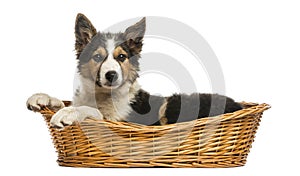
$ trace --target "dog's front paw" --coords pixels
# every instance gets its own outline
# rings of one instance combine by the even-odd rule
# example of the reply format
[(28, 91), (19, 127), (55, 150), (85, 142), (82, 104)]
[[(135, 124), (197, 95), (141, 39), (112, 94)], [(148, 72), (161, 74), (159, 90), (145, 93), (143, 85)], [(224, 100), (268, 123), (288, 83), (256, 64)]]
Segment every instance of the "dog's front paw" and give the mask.
[(33, 95), (27, 100), (26, 105), (29, 110), (35, 111), (39, 111), (44, 107), (46, 107), (52, 110), (57, 111), (65, 107), (63, 102), (57, 98), (51, 97), (49, 95), (42, 93), (38, 93)]
[(66, 126), (71, 125), (75, 122), (80, 122), (87, 118), (91, 118), (99, 120), (103, 120), (103, 116), (98, 109), (93, 108), (85, 106), (81, 106), (79, 107), (66, 107), (60, 110), (56, 113), (53, 116), (50, 121), (50, 125), (56, 128), (62, 129), (63, 128)]
[(80, 113), (76, 110), (76, 107), (65, 107), (57, 112), (53, 115), (50, 121), (51, 126), (55, 127), (56, 128), (64, 128), (64, 126), (70, 125), (74, 123), (76, 121), (78, 121)]

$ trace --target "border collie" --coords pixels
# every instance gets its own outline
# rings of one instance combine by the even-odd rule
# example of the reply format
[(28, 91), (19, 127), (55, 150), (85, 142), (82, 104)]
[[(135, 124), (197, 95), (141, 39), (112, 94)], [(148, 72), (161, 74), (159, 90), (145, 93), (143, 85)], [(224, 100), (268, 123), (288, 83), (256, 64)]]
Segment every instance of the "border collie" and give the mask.
[(53, 126), (61, 129), (76, 122), (80, 122), (87, 118), (92, 118), (100, 120), (119, 121), (125, 121), (148, 125), (162, 125), (186, 121), (233, 112), (242, 109), (241, 105), (228, 97), (216, 94), (203, 94), (195, 93), (190, 95), (184, 94), (177, 94), (167, 97), (154, 96), (141, 89), (137, 81), (138, 76), (140, 54), (142, 50), (143, 42), (146, 26), (146, 19), (144, 18), (135, 24), (127, 28), (125, 32), (115, 33), (108, 33), (98, 32), (87, 17), (82, 14), (78, 14), (76, 19), (75, 28), (75, 35), (76, 37), (75, 48), (77, 55), (78, 67), (77, 79), (80, 83), (74, 94), (72, 106), (66, 108), (62, 101), (46, 94), (40, 93), (32, 95), (27, 101), (27, 108), (34, 111), (39, 111), (45, 106), (57, 112), (53, 116), (50, 123)]

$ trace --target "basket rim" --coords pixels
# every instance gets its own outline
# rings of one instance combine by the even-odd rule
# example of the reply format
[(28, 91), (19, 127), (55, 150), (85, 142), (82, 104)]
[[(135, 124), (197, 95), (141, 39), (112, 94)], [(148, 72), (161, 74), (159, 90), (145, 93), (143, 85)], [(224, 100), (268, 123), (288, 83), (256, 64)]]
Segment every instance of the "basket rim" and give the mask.
[[(159, 130), (174, 128), (174, 126), (183, 126), (190, 125), (191, 123), (195, 125), (199, 125), (203, 124), (221, 122), (236, 119), (255, 113), (261, 113), (266, 110), (271, 108), (270, 104), (264, 103), (260, 103), (262, 104), (256, 103), (248, 102), (242, 101), (244, 102), (240, 102), (244, 108), (240, 110), (230, 113), (223, 114), (215, 116), (201, 118), (190, 121), (182, 122), (171, 124), (152, 126), (148, 126), (146, 125), (129, 122), (118, 122), (106, 120), (99, 120), (88, 118), (81, 122), (80, 125), (87, 125), (93, 123), (99, 123), (110, 126), (111, 127), (116, 127), (120, 128), (121, 125), (123, 127), (121, 128), (133, 129), (137, 130), (138, 129), (143, 129), (148, 128), (153, 130), (154, 129), (161, 129)], [(48, 114), (52, 115), (57, 113), (45, 107), (39, 112), (44, 115)], [(65, 106), (69, 106), (71, 105), (71, 101), (65, 101), (64, 99), (63, 103), (64, 101)], [(75, 125), (77, 126), (80, 123), (76, 123), (68, 127), (71, 127)], [(67, 126), (65, 129), (68, 128)]]

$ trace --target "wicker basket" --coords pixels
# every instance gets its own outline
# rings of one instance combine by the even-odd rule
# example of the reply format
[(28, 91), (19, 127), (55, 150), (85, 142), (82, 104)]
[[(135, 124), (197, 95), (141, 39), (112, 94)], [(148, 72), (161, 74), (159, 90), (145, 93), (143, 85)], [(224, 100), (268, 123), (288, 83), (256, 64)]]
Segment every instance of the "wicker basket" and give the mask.
[[(192, 121), (162, 126), (145, 126), (122, 122), (98, 121), (88, 119), (80, 124), (75, 124), (60, 131), (49, 126), (49, 122), (54, 112), (47, 109), (41, 111), (46, 121), (51, 133), (54, 144), (58, 154), (58, 163), (60, 166), (81, 167), (203, 167), (208, 168), (244, 166), (246, 162), (246, 159), (250, 149), (263, 112), (271, 107), (266, 104), (243, 103), (245, 109), (234, 112), (214, 117), (205, 118)], [(70, 102), (64, 102), (68, 106)]]

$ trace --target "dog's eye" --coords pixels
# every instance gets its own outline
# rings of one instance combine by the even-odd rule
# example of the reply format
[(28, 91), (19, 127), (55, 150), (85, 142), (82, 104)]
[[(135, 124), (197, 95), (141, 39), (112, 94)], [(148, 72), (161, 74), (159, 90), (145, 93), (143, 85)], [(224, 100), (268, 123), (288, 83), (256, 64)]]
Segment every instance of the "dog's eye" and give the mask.
[(97, 62), (101, 62), (103, 59), (101, 55), (99, 54), (97, 54), (93, 56), (93, 59)]
[(124, 62), (127, 57), (125, 54), (119, 54), (117, 57), (118, 60), (122, 62)]

